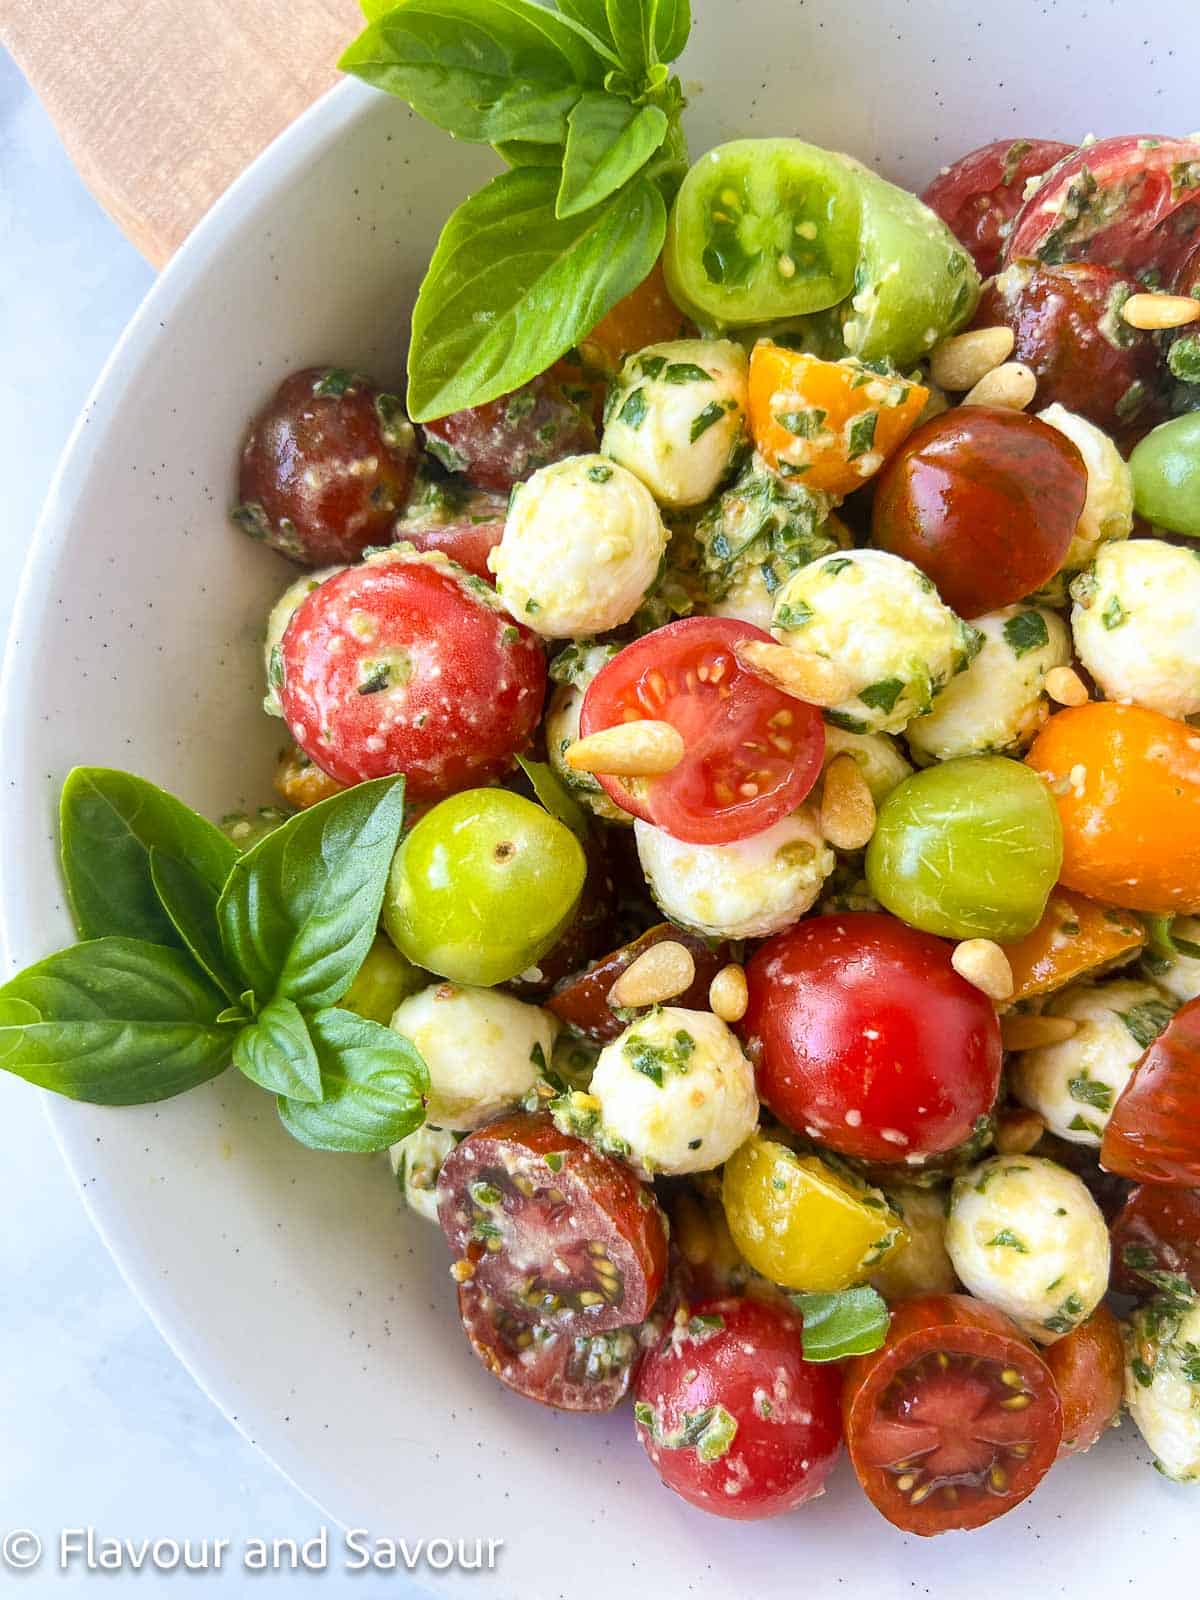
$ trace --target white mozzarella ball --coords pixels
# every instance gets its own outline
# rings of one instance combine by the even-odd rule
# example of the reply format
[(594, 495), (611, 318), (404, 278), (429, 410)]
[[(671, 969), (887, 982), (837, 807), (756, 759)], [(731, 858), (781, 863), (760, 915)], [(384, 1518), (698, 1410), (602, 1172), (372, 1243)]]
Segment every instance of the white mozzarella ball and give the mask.
[(1159, 1302), (1136, 1310), (1123, 1330), (1126, 1352), (1125, 1401), (1132, 1417), (1164, 1476), (1179, 1482), (1200, 1481), (1200, 1302), (1185, 1310), (1170, 1309)]
[(1200, 917), (1176, 917), (1171, 924), (1170, 934), (1175, 950), (1169, 957), (1155, 957), (1153, 961), (1154, 977), (1161, 988), (1179, 1005), (1200, 997)]
[(877, 550), (853, 550), (819, 559), (793, 573), (776, 597), (772, 629), (780, 642), (831, 661), (846, 673), (854, 689), (852, 697), (825, 712), (827, 720), (851, 732), (900, 732), (913, 717), (929, 712), (935, 695), (968, 664), (980, 647), (981, 636), (942, 603), (931, 581), (912, 564), (891, 553)]
[(282, 717), (283, 713), (278, 694), (283, 678), (282, 640), (293, 615), (303, 601), (326, 580), (344, 569), (338, 565), (315, 572), (306, 572), (292, 582), (278, 599), (269, 613), (264, 640), (264, 668), (267, 687), (262, 706), (269, 715)]
[(935, 699), (931, 712), (910, 722), (904, 733), (915, 758), (926, 763), (970, 755), (1019, 753), (1028, 747), (1050, 713), (1044, 685), (1047, 672), (1071, 661), (1070, 637), (1064, 621), (1049, 610), (1016, 604), (975, 618), (973, 625), (983, 636), (982, 648), (964, 672), (952, 680)]
[(1108, 700), (1130, 702), (1182, 720), (1200, 711), (1200, 552), (1154, 539), (1136, 539), (1101, 547), (1091, 568), (1070, 585), (1074, 602), (1071, 617), (1076, 652)]
[(392, 1016), (391, 1027), (413, 1043), (428, 1067), (430, 1083), (426, 1106), (427, 1117), (437, 1126), (461, 1132), (474, 1129), (517, 1106), (532, 1089), (549, 1062), (558, 1025), (548, 1012), (496, 990), (438, 983), (405, 1000)]
[(597, 816), (607, 821), (632, 825), (633, 818), (612, 802), (594, 775), (570, 768), (565, 761), (565, 751), (580, 738), (580, 714), (585, 693), (595, 675), (621, 650), (619, 645), (595, 645), (585, 641), (568, 647), (552, 663), (550, 675), (556, 682), (545, 717), (544, 730), (548, 761), (562, 782)]
[(820, 830), (814, 806), (806, 804), (760, 833), (726, 844), (703, 845), (683, 842), (642, 819), (635, 822), (635, 835), (640, 863), (656, 903), (671, 920), (708, 937), (733, 939), (762, 938), (791, 926), (811, 908), (837, 861)]
[(599, 1103), (602, 1141), (628, 1152), (629, 1158), (645, 1172), (673, 1175), (710, 1170), (722, 1164), (752, 1134), (759, 1116), (753, 1069), (728, 1025), (710, 1013), (668, 1006), (653, 1008), (602, 1050), (593, 1073), (589, 1092)]
[(1134, 507), (1132, 473), (1112, 439), (1088, 420), (1056, 403), (1037, 413), (1041, 420), (1063, 434), (1075, 444), (1083, 459), (1087, 474), (1087, 486), (1085, 504), (1062, 569), (1072, 573), (1089, 565), (1103, 543), (1127, 538), (1133, 529)]
[(679, 508), (697, 505), (711, 497), (735, 463), (746, 433), (748, 358), (741, 346), (730, 341), (696, 339), (651, 345), (626, 360), (609, 394), (602, 445), (603, 453), (634, 473), (664, 507)]
[(1069, 1171), (1042, 1157), (995, 1156), (967, 1172), (953, 1185), (946, 1237), (947, 1250), (959, 1278), (971, 1293), (1004, 1311), (1036, 1342), (1049, 1345), (1089, 1317), (1108, 1289), (1110, 1257), (1108, 1229), (1103, 1216), (1084, 1184)]
[(436, 1186), (442, 1165), (458, 1142), (455, 1133), (426, 1123), (411, 1134), (389, 1148), (389, 1158), (404, 1204), (424, 1219), (436, 1224), (438, 1220)]
[(1138, 1060), (1171, 1016), (1171, 1010), (1157, 986), (1140, 980), (1122, 978), (1096, 985), (1079, 983), (1054, 996), (1045, 1007), (1045, 1015), (1071, 1018), (1079, 1024), (1075, 1035), (1059, 1043), (1019, 1053), (1011, 1070), (1011, 1088), (1020, 1102), (1041, 1115), (1051, 1132), (1068, 1141), (1098, 1148), (1110, 1115)]
[(635, 475), (598, 455), (573, 456), (544, 467), (514, 489), (501, 541), (489, 554), (488, 564), (496, 579), (496, 589), (511, 616), (546, 638), (578, 638), (608, 631), (628, 622), (656, 580), (669, 537), (652, 495)]
[(887, 734), (854, 734), (827, 723), (825, 730), (824, 768), (839, 754), (850, 754), (860, 769), (877, 807), (898, 784), (913, 773), (913, 768), (903, 755), (897, 742)]

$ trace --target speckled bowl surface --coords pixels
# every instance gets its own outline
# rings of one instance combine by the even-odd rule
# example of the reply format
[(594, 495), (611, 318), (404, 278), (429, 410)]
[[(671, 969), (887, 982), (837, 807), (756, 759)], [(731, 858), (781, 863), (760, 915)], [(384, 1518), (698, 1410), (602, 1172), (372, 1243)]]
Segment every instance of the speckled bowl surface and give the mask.
[[(281, 1132), (266, 1098), (233, 1075), (156, 1109), (110, 1111), (54, 1101), (48, 1109), (99, 1231), (163, 1331), (215, 1402), (336, 1520), (380, 1534), (504, 1540), (487, 1592), (525, 1597), (709, 1592), (768, 1597), (865, 1593), (882, 1600), (925, 1594), (1112, 1596), (1194, 1588), (1200, 1500), (1153, 1473), (1128, 1423), (1089, 1456), (1055, 1471), (1027, 1505), (981, 1533), (927, 1543), (895, 1533), (861, 1498), (843, 1462), (826, 1497), (798, 1515), (755, 1526), (706, 1519), (661, 1489), (634, 1440), (629, 1415), (585, 1420), (548, 1413), (510, 1396), (479, 1367), (459, 1336), (442, 1243), (429, 1226), (400, 1213), (385, 1161), (307, 1153)], [(242, 423), (285, 371), (317, 361), (360, 366), (395, 384), (401, 377), (407, 312), (437, 230), (451, 204), (491, 170), (487, 153), (452, 144), (394, 103), (347, 84), (320, 103), (253, 166), (180, 251), (133, 323), (81, 418), (47, 508), (22, 588), (4, 687), (3, 937), (10, 970), (71, 936), (55, 863), (53, 812), (61, 777), (76, 762), (128, 766), (213, 814), (265, 801), (278, 728), (261, 717), (257, 646), (267, 605), (288, 578), (278, 559), (232, 531), (225, 519)], [(686, 61), (692, 151), (736, 135), (793, 133), (847, 149), (915, 188), (964, 149), (1002, 135), (1188, 131), (1200, 118), (1194, 91), (1200, 16), (1191, 0), (789, 0), (694, 0), (699, 14)], [(480, 1585), (478, 1577), (448, 1575), (437, 1588)]]

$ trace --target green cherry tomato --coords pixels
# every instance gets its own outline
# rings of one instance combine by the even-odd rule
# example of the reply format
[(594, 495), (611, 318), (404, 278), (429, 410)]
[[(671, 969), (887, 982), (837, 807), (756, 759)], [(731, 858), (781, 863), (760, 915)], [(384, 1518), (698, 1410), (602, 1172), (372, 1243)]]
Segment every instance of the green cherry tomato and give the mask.
[(747, 139), (724, 144), (707, 153), (690, 170), (673, 205), (664, 256), (665, 277), (673, 300), (703, 325), (723, 328), (751, 325), (820, 311), (841, 301), (851, 290), (858, 250), (859, 186), (855, 165), (847, 158), (794, 139)]
[(1137, 445), (1130, 456), (1136, 511), (1148, 521), (1161, 528), (1181, 534), (1200, 537), (1200, 412), (1191, 412), (1164, 423), (1153, 430)]
[(419, 966), (459, 983), (488, 986), (506, 982), (535, 964), (556, 942), (576, 910), (586, 874), (585, 852), (569, 828), (529, 800), (505, 790), (488, 788), (466, 791), (443, 800), (422, 817), (402, 843), (392, 865), (383, 908), (384, 927), (401, 953)]
[(1055, 801), (1044, 781), (1027, 766), (1000, 756), (959, 758), (927, 769), (900, 783), (883, 802), (866, 858), (866, 877), (872, 893), (886, 909), (915, 928), (952, 939), (983, 937), (1004, 942), (1021, 938), (1038, 924), (1059, 874), (1062, 857), (1062, 833)]
[(380, 933), (375, 939), (350, 989), (339, 1003), (341, 1007), (372, 1021), (387, 1024), (402, 1001), (428, 985), (429, 974), (422, 971), (400, 954), (388, 938)]

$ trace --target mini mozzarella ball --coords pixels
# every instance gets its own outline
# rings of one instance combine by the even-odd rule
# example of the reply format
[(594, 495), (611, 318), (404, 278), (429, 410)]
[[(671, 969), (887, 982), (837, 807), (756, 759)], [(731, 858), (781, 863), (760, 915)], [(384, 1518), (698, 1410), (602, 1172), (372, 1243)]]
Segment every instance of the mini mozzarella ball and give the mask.
[(389, 1148), (389, 1158), (404, 1204), (424, 1219), (436, 1224), (438, 1220), (436, 1185), (442, 1165), (458, 1142), (454, 1133), (427, 1123)]
[(679, 340), (649, 346), (626, 360), (608, 396), (601, 451), (638, 476), (662, 506), (677, 508), (699, 505), (713, 494), (735, 464), (746, 434), (748, 359), (742, 347), (730, 340)]
[(342, 566), (332, 566), (316, 572), (306, 572), (290, 584), (276, 602), (269, 613), (264, 640), (264, 667), (267, 687), (262, 706), (269, 715), (283, 717), (283, 711), (278, 696), (283, 674), (282, 640), (292, 616), (307, 596), (328, 578), (343, 570)]
[(812, 907), (837, 861), (821, 832), (815, 807), (807, 803), (767, 829), (731, 843), (710, 845), (685, 843), (640, 818), (634, 825), (639, 859), (653, 897), (666, 917), (706, 937), (726, 939), (762, 938), (792, 926)]
[(1128, 702), (1182, 720), (1200, 711), (1200, 552), (1154, 539), (1139, 539), (1102, 546), (1091, 567), (1070, 585), (1074, 602), (1071, 617), (1076, 652), (1108, 700)]
[(898, 732), (932, 707), (934, 696), (965, 667), (980, 647), (980, 635), (942, 603), (931, 581), (912, 564), (889, 552), (865, 549), (824, 557), (796, 571), (777, 593), (772, 630), (782, 643), (832, 661), (846, 673), (854, 689), (853, 697), (825, 711), (827, 720), (853, 733)]
[(1134, 1422), (1155, 1457), (1158, 1468), (1167, 1477), (1179, 1482), (1200, 1481), (1200, 1302), (1183, 1311), (1152, 1303), (1135, 1311), (1123, 1331), (1126, 1350), (1125, 1401)]
[(619, 645), (597, 645), (582, 641), (567, 647), (551, 664), (550, 677), (556, 681), (544, 722), (544, 736), (549, 763), (562, 782), (598, 817), (609, 822), (632, 825), (633, 818), (611, 800), (593, 775), (570, 768), (565, 761), (565, 751), (580, 738), (580, 714), (585, 693), (594, 677), (621, 650)]
[(549, 1062), (558, 1025), (548, 1012), (496, 990), (442, 983), (429, 986), (400, 1004), (389, 1025), (412, 1042), (428, 1067), (430, 1086), (426, 1101), (426, 1115), (436, 1126), (461, 1132), (472, 1130), (516, 1107), (533, 1088)]
[(935, 1294), (952, 1293), (960, 1286), (946, 1247), (948, 1192), (943, 1189), (907, 1187), (885, 1190), (887, 1200), (903, 1219), (908, 1240), (890, 1251), (870, 1277), (871, 1285), (888, 1300), (914, 1294)]
[(946, 1234), (946, 1247), (957, 1274), (970, 1293), (1006, 1312), (1036, 1343), (1051, 1344), (1087, 1318), (1107, 1291), (1110, 1259), (1108, 1226), (1082, 1180), (1052, 1161), (1032, 1156), (995, 1156), (972, 1169), (954, 1182)]
[(578, 638), (608, 631), (628, 622), (656, 580), (669, 537), (651, 493), (635, 475), (597, 454), (569, 457), (542, 468), (513, 490), (501, 542), (488, 555), (488, 566), (495, 576), (497, 593), (513, 618), (547, 638)]
[(1083, 459), (1087, 475), (1087, 487), (1084, 507), (1062, 569), (1072, 573), (1089, 565), (1103, 543), (1127, 538), (1133, 529), (1134, 507), (1132, 475), (1129, 467), (1111, 438), (1087, 419), (1056, 403), (1037, 413), (1040, 419), (1063, 434), (1075, 444)]
[(668, 1006), (653, 1008), (602, 1050), (593, 1073), (589, 1092), (598, 1102), (602, 1140), (627, 1151), (630, 1159), (647, 1174), (676, 1175), (710, 1170), (724, 1163), (754, 1130), (759, 1116), (753, 1069), (729, 1027), (711, 1013)]
[(912, 776), (913, 768), (903, 755), (897, 742), (886, 734), (856, 734), (844, 731), (831, 724), (825, 727), (825, 752), (823, 766), (827, 767), (838, 754), (850, 754), (858, 765), (877, 807), (905, 777)]
[(1045, 691), (1045, 675), (1053, 668), (1067, 665), (1071, 660), (1070, 634), (1062, 619), (1049, 610), (1016, 604), (975, 618), (973, 625), (983, 636), (982, 648), (967, 669), (946, 686), (934, 701), (932, 712), (909, 723), (904, 733), (915, 759), (923, 764), (974, 755), (1019, 753), (1026, 749), (1049, 716), (1049, 701)]
[[(1175, 1003), (1181, 1004), (1200, 997), (1200, 917), (1177, 917), (1171, 922), (1170, 933), (1175, 952), (1168, 957), (1155, 957), (1153, 969), (1157, 983)], [(1198, 953), (1189, 955), (1187, 947), (1193, 947)]]
[(1024, 1105), (1039, 1113), (1051, 1132), (1067, 1141), (1098, 1148), (1115, 1103), (1149, 1042), (1169, 1019), (1172, 1010), (1156, 985), (1136, 979), (1119, 979), (1100, 984), (1076, 983), (1052, 998), (1043, 1010), (1046, 1015), (1071, 1018), (1079, 1024), (1077, 1032), (1066, 1041), (1018, 1053), (1009, 1078), (1014, 1094)]

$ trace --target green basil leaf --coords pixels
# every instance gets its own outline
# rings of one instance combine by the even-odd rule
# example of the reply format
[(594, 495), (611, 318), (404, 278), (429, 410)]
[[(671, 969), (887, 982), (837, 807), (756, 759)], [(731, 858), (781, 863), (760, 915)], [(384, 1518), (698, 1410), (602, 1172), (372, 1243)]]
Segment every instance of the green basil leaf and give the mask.
[(558, 171), (561, 165), (564, 151), (560, 145), (519, 140), (504, 140), (494, 143), (495, 152), (511, 167), (551, 167)]
[(285, 996), (308, 1008), (327, 1006), (346, 994), (375, 937), (387, 876), (403, 822), (404, 779), (388, 777), (361, 784), (296, 815), (236, 860), (216, 909), (226, 961), (261, 1002)]
[(279, 1115), (285, 1127), (298, 1141), (315, 1149), (367, 1153), (385, 1149), (419, 1127), (424, 1119), (423, 1096), (428, 1088), (428, 1074), (424, 1061), (410, 1041), (387, 1027), (338, 1008), (319, 1010), (307, 1020), (320, 1065), (324, 1097), (319, 1105), (280, 1098)]
[(231, 1002), (238, 1000), (242, 988), (228, 969), (221, 946), (216, 914), (219, 892), (190, 865), (152, 846), (149, 853), (151, 880), (159, 900), (184, 946), (211, 980), (220, 988)]
[(889, 1323), (889, 1311), (883, 1298), (870, 1286), (862, 1286), (837, 1293), (801, 1294), (790, 1296), (803, 1317), (803, 1352), (805, 1361), (826, 1362), (868, 1353), (879, 1348), (885, 1340)]
[(668, 117), (656, 106), (637, 108), (625, 100), (603, 93), (589, 93), (581, 98), (570, 113), (560, 186), (556, 200), (556, 217), (567, 218), (594, 207), (624, 185), (662, 145), (668, 129)]
[(234, 1045), (232, 1062), (245, 1077), (268, 1091), (302, 1102), (320, 1102), (323, 1096), (320, 1066), (305, 1018), (293, 1001), (277, 998), (264, 1007), (253, 1024), (241, 1030)]
[(683, 53), (689, 38), (692, 25), (690, 0), (658, 0), (654, 28), (656, 54), (659, 61), (665, 63), (673, 62)]
[(615, 43), (608, 23), (605, 0), (556, 0), (558, 12), (586, 29), (607, 47), (615, 52)]
[(549, 764), (518, 756), (516, 760), (528, 779), (540, 804), (553, 816), (569, 828), (582, 843), (587, 843), (590, 831), (587, 815), (558, 775)]
[(621, 65), (634, 83), (640, 86), (644, 84), (656, 54), (655, 21), (656, 0), (606, 0), (605, 9), (611, 35), (615, 43)]
[(236, 848), (216, 827), (173, 796), (136, 775), (105, 768), (76, 768), (67, 776), (60, 802), (62, 864), (71, 908), (80, 936), (88, 940), (113, 935), (176, 946), (183, 942), (154, 890), (150, 867), (151, 847), (189, 863), (198, 876), (218, 893), (237, 855)]
[(227, 1067), (235, 1033), (216, 1022), (226, 998), (197, 971), (190, 957), (176, 949), (121, 937), (107, 937), (70, 947), (22, 971), (0, 989), (0, 1067), (37, 1085), (75, 1099), (109, 1105), (141, 1104), (174, 1096), (215, 1076)]
[(554, 212), (558, 173), (528, 166), (502, 174), (461, 205), (446, 224), (413, 312), (409, 365), (409, 412), (419, 422), (496, 398), (515, 389), (551, 365), (647, 276), (662, 249), (667, 214), (661, 193), (646, 178), (637, 178), (593, 210), (560, 220)]

